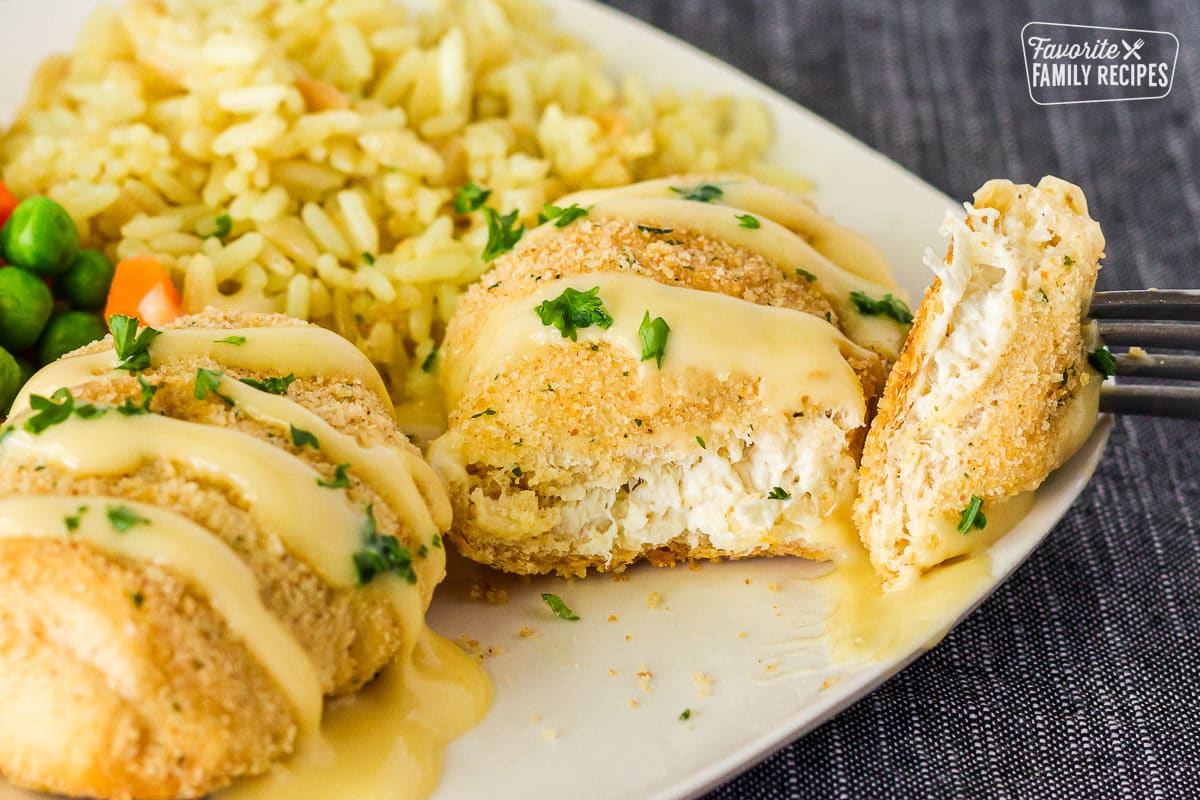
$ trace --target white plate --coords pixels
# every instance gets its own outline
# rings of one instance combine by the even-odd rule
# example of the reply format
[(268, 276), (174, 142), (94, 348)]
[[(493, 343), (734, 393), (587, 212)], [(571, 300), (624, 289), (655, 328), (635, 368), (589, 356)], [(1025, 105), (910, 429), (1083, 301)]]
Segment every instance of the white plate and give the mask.
[[(788, 558), (665, 570), (642, 567), (631, 570), (626, 583), (604, 575), (569, 584), (547, 579), (516, 581), (459, 561), (452, 564), (456, 574), (439, 591), (430, 615), (433, 628), (453, 639), (464, 637), (496, 652), (483, 662), (496, 683), (496, 705), (482, 725), (450, 747), (437, 800), (476, 798), (673, 799), (696, 796), (822, 723), (895, 674), (945, 631), (929, 629), (901, 658), (847, 670), (830, 665), (813, 636), (820, 631), (825, 598), (807, 578), (820, 573), (820, 566)], [(920, 262), (925, 246), (943, 247), (936, 232), (945, 211), (954, 201), (822, 119), (717, 60), (625, 15), (582, 0), (555, 0), (557, 22), (599, 50), (616, 70), (634, 69), (653, 85), (756, 97), (768, 106), (777, 129), (772, 161), (814, 179), (819, 207), (864, 234), (887, 254), (902, 285), (917, 298), (930, 278)], [(0, 120), (11, 118), (37, 63), (52, 52), (67, 50), (94, 0), (0, 0)], [(1102, 452), (1112, 422), (1105, 418), (1085, 446), (1042, 487), (1033, 510), (992, 549), (993, 580), (950, 615), (961, 620), (1032, 552), (1085, 486)], [(545, 590), (561, 593), (583, 620), (571, 624), (552, 617), (538, 596)], [(508, 604), (494, 606), (465, 598), (474, 579), (508, 591)], [(659, 593), (658, 608), (648, 607), (651, 592)], [(693, 712), (689, 722), (678, 719), (685, 707)], [(702, 693), (697, 674), (711, 681)]]

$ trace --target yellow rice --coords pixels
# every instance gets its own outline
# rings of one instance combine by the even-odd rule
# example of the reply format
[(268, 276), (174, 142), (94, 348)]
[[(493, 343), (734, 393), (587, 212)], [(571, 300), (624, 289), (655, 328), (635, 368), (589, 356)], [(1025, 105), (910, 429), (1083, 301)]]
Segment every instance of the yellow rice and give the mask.
[[(48, 194), (66, 206), (89, 246), (102, 248), (114, 259), (151, 253), (172, 271), (189, 312), (209, 306), (283, 312), (328, 326), (352, 340), (380, 366), (398, 400), (426, 400), (433, 395), (434, 378), (422, 369), (464, 287), (486, 269), (480, 255), (487, 237), (481, 214), (454, 215), (454, 190), (471, 180), (494, 191), (489, 203), (503, 213), (517, 208), (528, 225), (546, 202), (578, 188), (613, 185), (679, 172), (756, 171), (771, 134), (766, 111), (753, 101), (649, 92), (635, 74), (614, 81), (601, 67), (599, 56), (556, 31), (547, 9), (532, 0), (446, 0), (417, 15), (391, 0), (130, 0), (120, 10), (100, 9), (88, 22), (71, 57), (53, 57), (41, 67), (12, 129), (0, 138), (0, 174), (17, 195)], [(225, 239), (214, 236), (223, 213), (233, 220)]]

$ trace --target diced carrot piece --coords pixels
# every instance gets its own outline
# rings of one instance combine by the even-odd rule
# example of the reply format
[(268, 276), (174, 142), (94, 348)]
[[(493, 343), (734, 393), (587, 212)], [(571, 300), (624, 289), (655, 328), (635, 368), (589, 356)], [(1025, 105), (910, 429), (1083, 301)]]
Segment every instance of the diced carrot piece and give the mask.
[(7, 221), (18, 204), (18, 200), (10, 191), (3, 181), (0, 181), (0, 228), (2, 228)]
[(158, 326), (168, 323), (183, 314), (182, 301), (165, 268), (151, 256), (138, 256), (125, 259), (117, 264), (108, 296), (104, 314), (106, 320), (117, 314), (136, 317), (145, 325)]

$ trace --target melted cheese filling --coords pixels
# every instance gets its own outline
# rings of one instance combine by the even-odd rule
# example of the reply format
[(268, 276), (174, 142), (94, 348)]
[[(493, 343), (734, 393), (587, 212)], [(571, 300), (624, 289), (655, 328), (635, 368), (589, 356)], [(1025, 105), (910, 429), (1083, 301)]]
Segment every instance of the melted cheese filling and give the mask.
[[(322, 721), (322, 690), (312, 661), (289, 630), (262, 605), (254, 575), (236, 553), (207, 530), (174, 513), (119, 498), (89, 497), (0, 498), (0, 536), (68, 537), (65, 521), (87, 506), (71, 536), (107, 554), (161, 565), (200, 590), (292, 702), (303, 731), (294, 765), (279, 765), (269, 778), (248, 782), (227, 792), (238, 797), (329, 797), (318, 787), (356, 786), (351, 796), (395, 800), (424, 797), (436, 786), (444, 746), (480, 721), (490, 704), (491, 686), (478, 664), (426, 629), (423, 614), (445, 569), (445, 553), (432, 539), (450, 525), (451, 509), (442, 479), (414, 452), (381, 444), (365, 446), (293, 400), (222, 377), (216, 391), (232, 400), (238, 412), (279, 429), (280, 442), (285, 442), (293, 425), (316, 436), (322, 455), (372, 486), (420, 539), (429, 542), (412, 562), (418, 580), (416, 586), (389, 572), (357, 590), (392, 603), (400, 618), (404, 641), (397, 659), (376, 682), (352, 698), (333, 701)], [(81, 477), (126, 475), (154, 459), (184, 465), (215, 483), (233, 486), (259, 529), (276, 534), (289, 552), (307, 563), (332, 587), (355, 587), (357, 578), (352, 555), (360, 548), (367, 515), (340, 490), (318, 485), (324, 476), (287, 450), (240, 431), (152, 414), (122, 415), (111, 409), (86, 419), (74, 415), (36, 434), (23, 430), (31, 397), (111, 376), (118, 358), (109, 350), (60, 360), (35, 375), (14, 404), (14, 427), (0, 445), (0, 454), (32, 464), (50, 464)], [(363, 354), (342, 338), (316, 327), (167, 330), (150, 345), (152, 367), (185, 358), (209, 357), (227, 366), (308, 377), (334, 375), (357, 379), (391, 405), (381, 378)], [(146, 521), (124, 532), (113, 531), (106, 506), (125, 506)], [(220, 341), (229, 335), (246, 338), (240, 346)]]
[[(525, 358), (545, 347), (572, 344), (556, 327), (545, 325), (534, 311), (541, 302), (560, 296), (568, 287), (582, 292), (595, 288), (614, 322), (607, 330), (594, 325), (577, 331), (579, 343), (604, 342), (627, 352), (639, 362), (637, 379), (649, 387), (662, 382), (663, 378), (692, 370), (725, 375), (759, 376), (759, 398), (772, 413), (789, 413), (811, 406), (842, 416), (850, 428), (863, 423), (866, 410), (861, 382), (845, 358), (851, 354), (869, 355), (822, 319), (790, 309), (759, 305), (725, 295), (662, 284), (643, 276), (621, 273), (588, 273), (540, 283), (537, 292), (511, 300), (491, 312), (486, 323), (465, 352), (446, 352), (443, 377), (449, 408), (457, 406), (471, 380), (498, 372), (507, 364)], [(670, 327), (661, 371), (654, 360), (643, 361), (639, 328), (647, 311), (652, 318), (662, 317)]]

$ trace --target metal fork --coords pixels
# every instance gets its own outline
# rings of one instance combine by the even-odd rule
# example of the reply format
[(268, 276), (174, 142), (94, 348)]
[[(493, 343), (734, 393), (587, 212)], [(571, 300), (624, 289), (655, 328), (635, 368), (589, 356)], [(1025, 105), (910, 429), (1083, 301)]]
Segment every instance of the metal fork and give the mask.
[(1200, 351), (1200, 290), (1138, 290), (1101, 292), (1094, 294), (1090, 315), (1096, 320), (1100, 336), (1110, 349), (1115, 345), (1129, 346), (1129, 352), (1115, 354), (1117, 376), (1139, 379), (1152, 378), (1195, 382), (1199, 385), (1130, 383), (1123, 381), (1101, 388), (1100, 410), (1113, 413), (1200, 419), (1200, 355), (1147, 353), (1144, 348)]

